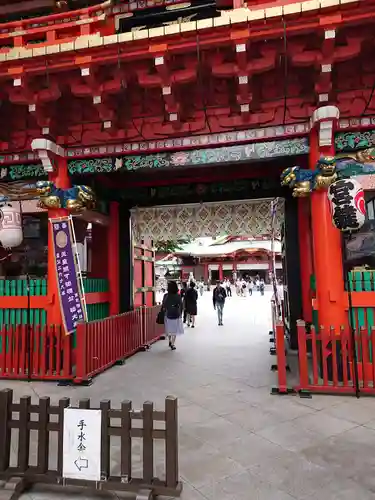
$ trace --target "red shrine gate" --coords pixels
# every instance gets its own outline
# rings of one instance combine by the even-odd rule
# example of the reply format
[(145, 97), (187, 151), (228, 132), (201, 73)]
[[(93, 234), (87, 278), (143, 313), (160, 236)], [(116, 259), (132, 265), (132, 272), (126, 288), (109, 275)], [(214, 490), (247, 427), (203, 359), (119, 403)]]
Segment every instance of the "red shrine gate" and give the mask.
[(154, 241), (183, 239), (187, 237), (194, 238), (205, 236), (216, 236), (227, 234), (252, 237), (279, 235), (284, 213), (284, 202), (280, 200), (276, 217), (273, 225), (271, 217), (271, 200), (243, 200), (228, 202), (191, 204), (137, 208), (132, 210), (132, 231), (136, 240), (141, 242), (133, 244), (133, 303), (134, 307), (154, 305), (155, 293), (155, 253), (152, 243)]
[(154, 306), (155, 302), (155, 252), (152, 239), (141, 239), (139, 243), (134, 243), (133, 248), (133, 304), (135, 308), (142, 306)]

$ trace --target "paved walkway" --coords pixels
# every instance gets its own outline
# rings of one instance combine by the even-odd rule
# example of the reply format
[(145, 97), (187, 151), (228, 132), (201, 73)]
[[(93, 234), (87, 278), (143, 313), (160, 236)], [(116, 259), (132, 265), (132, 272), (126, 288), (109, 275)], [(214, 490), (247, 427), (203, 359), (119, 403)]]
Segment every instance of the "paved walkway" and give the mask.
[[(34, 396), (50, 395), (54, 401), (63, 396), (69, 396), (75, 401), (81, 397), (91, 397), (94, 402), (104, 399), (111, 399), (115, 407), (124, 399), (132, 399), (136, 407), (146, 400), (153, 400), (157, 406), (162, 407), (164, 397), (171, 394), (179, 397), (180, 439), (180, 471), (184, 484), (183, 500), (349, 500), (355, 498), (366, 500), (375, 499), (375, 400), (317, 396), (310, 400), (288, 397), (270, 396), (269, 392), (275, 376), (270, 371), (268, 333), (270, 320), (269, 293), (262, 297), (258, 294), (252, 297), (229, 299), (225, 309), (224, 326), (218, 328), (209, 293), (200, 300), (197, 327), (180, 338), (176, 352), (169, 352), (164, 342), (154, 346), (151, 351), (134, 356), (123, 367), (116, 367), (99, 376), (90, 388), (61, 388), (51, 384), (31, 383), (11, 383), (18, 395), (30, 393)], [(30, 493), (22, 499), (59, 499), (67, 497)], [(3, 388), (10, 383), (1, 383)]]

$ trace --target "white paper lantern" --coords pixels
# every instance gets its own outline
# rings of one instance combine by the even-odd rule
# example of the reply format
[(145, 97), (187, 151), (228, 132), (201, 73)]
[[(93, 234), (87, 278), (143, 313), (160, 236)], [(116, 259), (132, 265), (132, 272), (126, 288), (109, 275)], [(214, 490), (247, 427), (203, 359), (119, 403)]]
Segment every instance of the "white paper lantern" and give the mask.
[(20, 210), (18, 206), (20, 204), (13, 204), (17, 206), (7, 203), (0, 206), (0, 242), (3, 247), (7, 249), (10, 249), (18, 246), (22, 243), (23, 239), (22, 222)]
[(328, 196), (331, 206), (332, 221), (335, 227), (341, 231), (344, 232), (356, 231), (362, 227), (365, 221), (366, 215), (364, 192), (362, 187), (359, 182), (352, 178), (348, 179), (342, 179), (335, 182), (328, 188)]

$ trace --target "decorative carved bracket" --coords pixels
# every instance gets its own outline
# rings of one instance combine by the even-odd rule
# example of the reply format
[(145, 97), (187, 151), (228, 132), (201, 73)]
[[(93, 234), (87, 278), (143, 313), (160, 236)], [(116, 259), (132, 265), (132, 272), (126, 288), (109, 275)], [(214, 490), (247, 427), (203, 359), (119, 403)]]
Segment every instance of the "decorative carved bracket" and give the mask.
[(312, 116), (311, 121), (311, 129), (317, 125), (318, 125), (319, 137), (319, 147), (328, 147), (333, 145), (334, 137), (333, 131), (335, 122), (339, 120), (340, 114), (339, 109), (335, 106), (324, 106), (315, 110)]
[(50, 173), (54, 171), (55, 167), (54, 163), (55, 161), (54, 157), (56, 156), (65, 157), (66, 155), (64, 148), (47, 139), (40, 138), (32, 140), (31, 146), (32, 150), (37, 152), (38, 156), (42, 163), (44, 169), (46, 173)]

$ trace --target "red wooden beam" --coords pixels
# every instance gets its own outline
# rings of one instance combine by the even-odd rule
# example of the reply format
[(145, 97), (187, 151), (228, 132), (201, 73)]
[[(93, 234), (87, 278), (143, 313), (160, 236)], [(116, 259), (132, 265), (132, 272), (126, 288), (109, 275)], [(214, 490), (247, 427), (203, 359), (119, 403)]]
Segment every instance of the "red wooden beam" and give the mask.
[[(2, 296), (0, 299), (0, 309), (28, 309), (28, 296)], [(31, 296), (30, 299), (30, 308), (35, 309), (46, 309), (47, 307), (48, 300), (47, 296)]]
[[(0, 299), (0, 309), (28, 309), (28, 296), (2, 296)], [(93, 292), (85, 294), (86, 304), (90, 304), (103, 303), (109, 302), (109, 292)], [(30, 309), (47, 309), (48, 301), (48, 296), (31, 296), (30, 299)]]
[[(351, 294), (352, 303), (353, 307), (360, 308), (358, 307), (365, 308), (375, 308), (375, 292), (366, 292), (368, 291), (360, 292), (356, 292), (352, 291)], [(346, 294), (346, 308), (349, 308), (348, 294)]]
[[(314, 33), (325, 25), (325, 20), (332, 18), (320, 12), (312, 17), (299, 17), (295, 20), (288, 20), (285, 26), (280, 19), (265, 24), (247, 23), (240, 24), (236, 27), (230, 26), (219, 29), (202, 31), (199, 37), (199, 45), (201, 49), (218, 48), (233, 44), (233, 37), (237, 31), (242, 30), (244, 26), (251, 26), (250, 36), (251, 40), (277, 39), (305, 34)], [(105, 46), (95, 49), (80, 51), (81, 55), (90, 54), (93, 64), (118, 63), (120, 59), (129, 61), (150, 59), (155, 56), (151, 49), (154, 42), (150, 39), (147, 41), (128, 43), (122, 52), (117, 44)], [(356, 8), (343, 10), (335, 25), (337, 27), (373, 23), (375, 8), (373, 0), (366, 0), (366, 8), (362, 8), (356, 4)], [(45, 74), (45, 58), (33, 58), (19, 62), (5, 63), (1, 65), (0, 76), (7, 77), (14, 72), (14, 65), (29, 74)], [(168, 39), (168, 55), (184, 52), (197, 52), (197, 32), (192, 33), (188, 32), (183, 37), (177, 35)], [(49, 71), (61, 71), (75, 68), (74, 58), (67, 54), (63, 55), (57, 55), (49, 60)]]
[(85, 295), (86, 303), (87, 305), (101, 303), (105, 303), (109, 302), (109, 292), (92, 292), (90, 293), (86, 293)]

